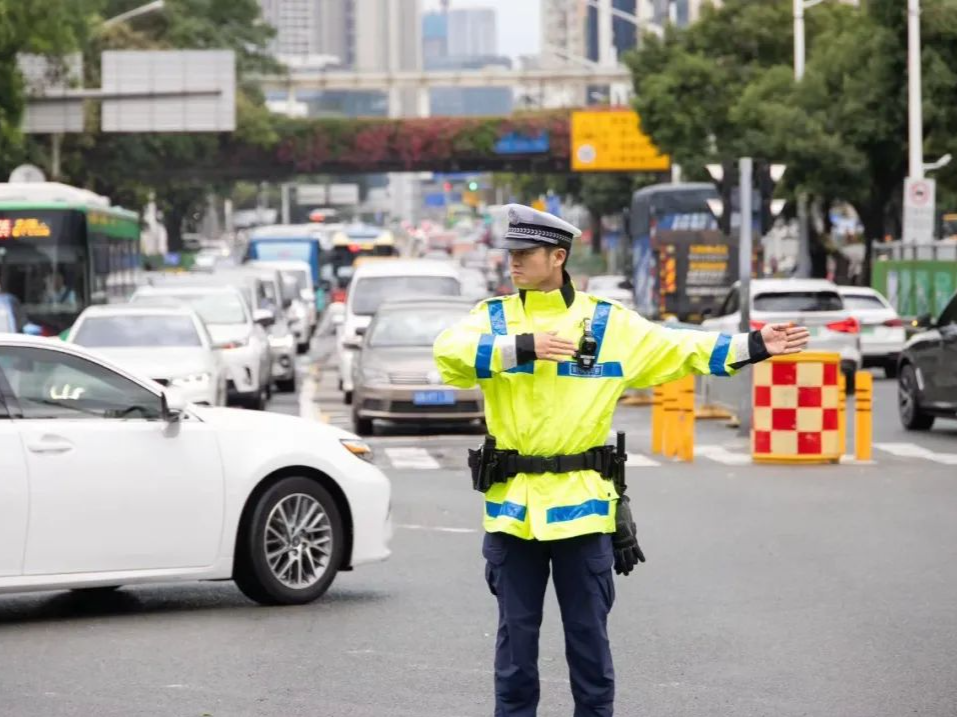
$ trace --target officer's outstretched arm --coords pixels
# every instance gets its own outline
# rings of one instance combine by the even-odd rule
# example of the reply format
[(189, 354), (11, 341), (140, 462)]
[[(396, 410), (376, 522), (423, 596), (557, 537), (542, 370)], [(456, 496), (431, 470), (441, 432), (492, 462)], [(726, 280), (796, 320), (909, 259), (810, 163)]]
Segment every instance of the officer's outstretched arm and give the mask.
[(516, 348), (516, 335), (494, 335), (489, 324), (488, 313), (484, 304), (480, 304), (464, 319), (441, 333), (436, 340), (432, 351), (444, 383), (462, 388), (468, 388), (476, 385), (478, 379), (486, 379), (518, 365), (519, 352)]
[(625, 324), (620, 335), (629, 337), (634, 343), (626, 362), (626, 377), (631, 387), (648, 387), (672, 381), (691, 373), (729, 376), (744, 366), (766, 359), (769, 355), (759, 332), (743, 333), (733, 335), (697, 330), (670, 329), (648, 321), (633, 312), (619, 311), (616, 317)]

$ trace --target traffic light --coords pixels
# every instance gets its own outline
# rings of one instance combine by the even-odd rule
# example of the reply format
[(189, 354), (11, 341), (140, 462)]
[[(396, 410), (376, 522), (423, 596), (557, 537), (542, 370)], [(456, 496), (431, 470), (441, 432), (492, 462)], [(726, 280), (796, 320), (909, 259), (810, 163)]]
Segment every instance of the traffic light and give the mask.
[[(709, 164), (706, 167), (714, 182), (720, 198), (708, 199), (708, 205), (717, 220), (722, 233), (728, 236), (740, 229), (740, 182), (738, 162), (729, 160), (721, 163)], [(755, 159), (753, 163), (752, 192), (753, 221), (758, 218), (758, 230), (762, 236), (770, 230), (776, 218), (784, 208), (785, 200), (773, 198), (774, 189), (786, 170), (786, 164), (772, 163), (762, 159)]]

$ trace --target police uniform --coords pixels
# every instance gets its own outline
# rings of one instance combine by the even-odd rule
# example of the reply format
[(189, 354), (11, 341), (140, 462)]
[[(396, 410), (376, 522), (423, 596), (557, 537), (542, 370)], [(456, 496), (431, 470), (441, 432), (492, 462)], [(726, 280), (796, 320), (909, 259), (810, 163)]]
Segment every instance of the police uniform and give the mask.
[[(606, 442), (617, 402), (624, 389), (655, 386), (691, 373), (727, 375), (743, 365), (767, 356), (758, 333), (734, 335), (664, 328), (615, 303), (577, 291), (565, 273), (562, 288), (546, 292), (530, 290), (480, 303), (465, 319), (441, 333), (433, 349), (444, 382), (463, 388), (479, 385), (484, 393), (487, 426), (499, 449), (512, 450), (523, 456), (542, 457), (579, 455)], [(538, 642), (545, 590), (551, 569), (562, 617), (576, 717), (612, 715), (614, 694), (614, 674), (606, 624), (614, 600), (612, 535), (616, 533), (616, 508), (620, 497), (613, 482), (594, 469), (562, 472), (522, 472), (490, 486), (484, 496), (484, 553), (488, 586), (498, 602), (499, 616), (495, 663), (496, 717), (534, 717), (539, 697)], [(520, 205), (509, 205), (505, 249), (557, 246), (569, 249), (581, 231), (555, 216)], [(573, 358), (565, 361), (535, 360), (533, 333), (554, 331), (578, 345), (587, 319), (597, 345), (597, 363), (584, 369)]]

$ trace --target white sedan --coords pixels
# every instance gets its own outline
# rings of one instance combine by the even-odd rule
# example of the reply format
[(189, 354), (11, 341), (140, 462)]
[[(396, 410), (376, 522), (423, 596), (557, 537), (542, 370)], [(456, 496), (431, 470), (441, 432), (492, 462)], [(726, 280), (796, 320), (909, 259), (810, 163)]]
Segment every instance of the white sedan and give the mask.
[(896, 377), (898, 359), (907, 340), (904, 324), (897, 312), (882, 294), (870, 287), (842, 286), (837, 288), (843, 299), (845, 307), (861, 324), (861, 343), (864, 367), (882, 367), (887, 377), (892, 378)]
[(371, 449), (354, 435), (328, 425), (280, 415), (187, 405), (177, 391), (135, 376), (80, 347), (55, 340), (3, 334), (0, 345), (0, 593), (41, 590), (96, 588), (176, 580), (234, 580), (249, 598), (265, 604), (303, 604), (325, 593), (338, 571), (389, 557), (391, 483), (371, 462)]
[(219, 352), (214, 350), (212, 340), (200, 317), (188, 307), (155, 307), (115, 304), (104, 306), (92, 306), (82, 312), (70, 330), (66, 341), (95, 350), (135, 374), (177, 388), (188, 402), (213, 406), (226, 405), (227, 372)]

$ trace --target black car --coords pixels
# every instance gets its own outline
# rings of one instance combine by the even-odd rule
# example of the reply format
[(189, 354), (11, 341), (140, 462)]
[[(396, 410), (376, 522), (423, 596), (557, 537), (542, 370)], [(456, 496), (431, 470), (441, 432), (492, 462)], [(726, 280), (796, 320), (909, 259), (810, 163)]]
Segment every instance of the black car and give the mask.
[(935, 322), (930, 316), (921, 317), (917, 322), (924, 330), (910, 338), (905, 346), (898, 363), (899, 411), (902, 424), (909, 430), (926, 430), (932, 427), (936, 416), (957, 417), (957, 294), (955, 294)]

